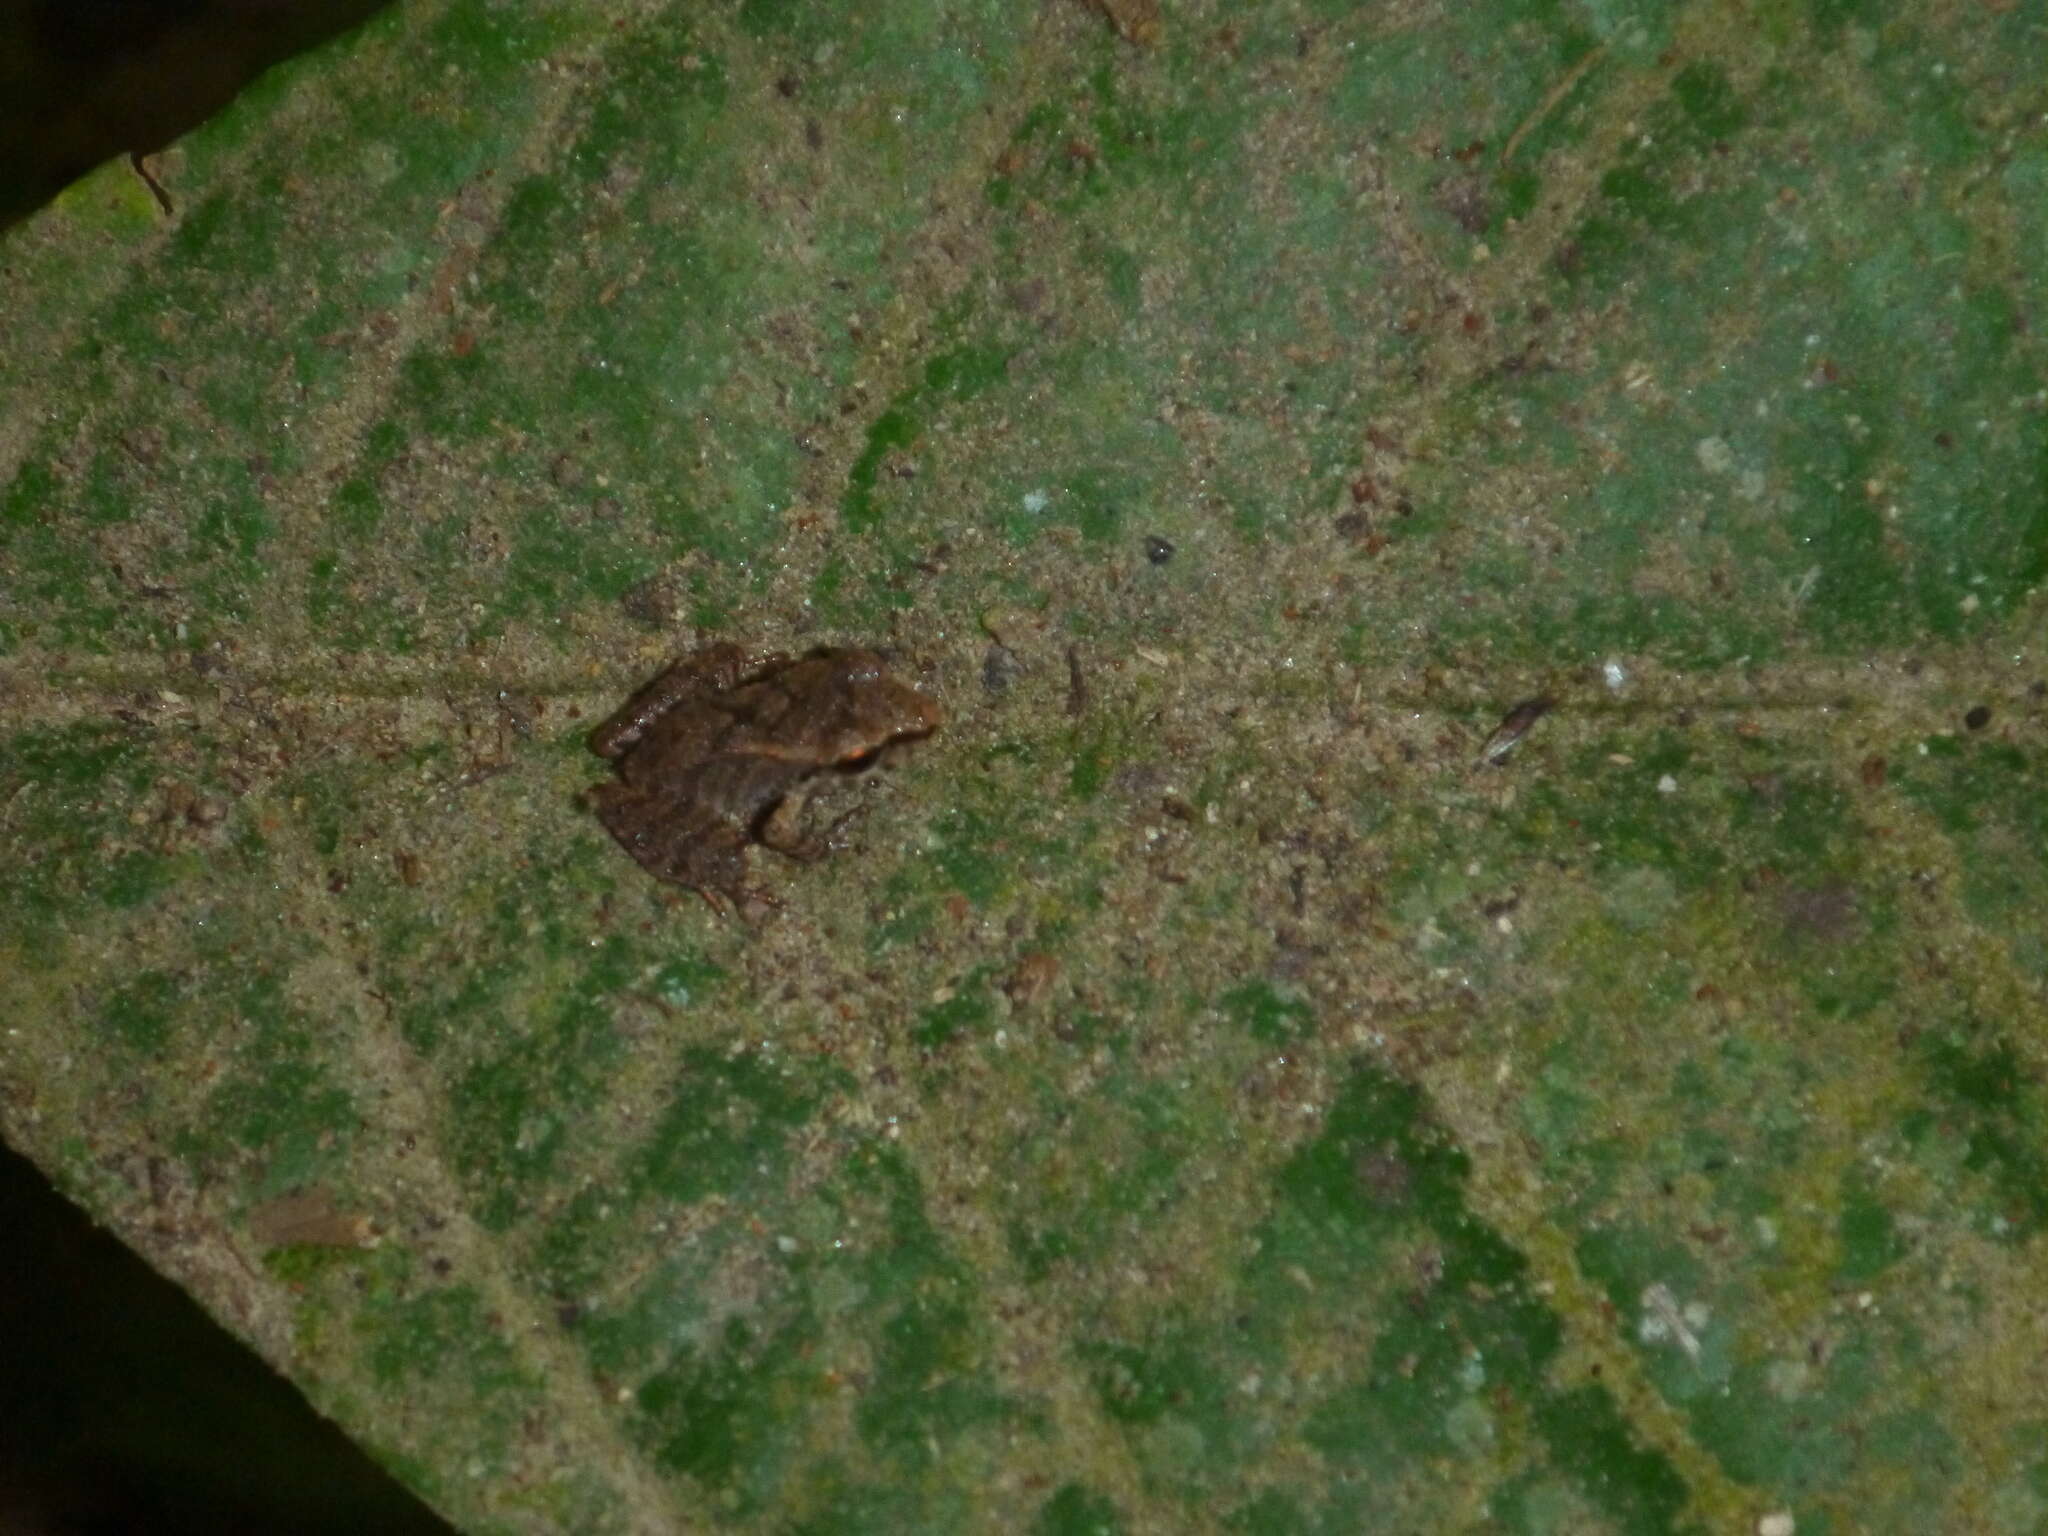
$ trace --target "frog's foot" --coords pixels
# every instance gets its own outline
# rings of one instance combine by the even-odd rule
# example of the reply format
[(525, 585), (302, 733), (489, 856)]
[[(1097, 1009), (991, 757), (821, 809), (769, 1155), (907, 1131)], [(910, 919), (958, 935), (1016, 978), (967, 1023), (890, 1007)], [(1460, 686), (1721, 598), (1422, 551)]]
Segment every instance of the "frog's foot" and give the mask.
[(784, 910), (785, 903), (777, 896), (763, 888), (751, 887), (742, 889), (736, 893), (734, 915), (749, 925), (761, 923)]
[(694, 887), (687, 887), (693, 890), (705, 903), (719, 920), (728, 920), (736, 915), (735, 899), (728, 893), (711, 887)]
[(747, 886), (724, 887), (691, 885), (681, 881), (671, 881), (695, 892), (719, 921), (737, 921), (747, 925), (754, 925), (783, 910), (784, 904), (781, 899), (765, 889)]
[(869, 808), (866, 802), (856, 804), (831, 822), (817, 840), (822, 846), (824, 852), (836, 852), (844, 849), (850, 841), (844, 830), (865, 814)]

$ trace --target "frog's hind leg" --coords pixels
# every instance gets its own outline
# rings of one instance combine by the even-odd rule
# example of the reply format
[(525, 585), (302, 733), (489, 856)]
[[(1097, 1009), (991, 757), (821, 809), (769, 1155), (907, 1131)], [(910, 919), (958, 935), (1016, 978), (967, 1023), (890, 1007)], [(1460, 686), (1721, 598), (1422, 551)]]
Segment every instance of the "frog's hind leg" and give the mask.
[(806, 797), (800, 792), (791, 792), (757, 823), (754, 834), (762, 844), (789, 858), (801, 862), (814, 862), (847, 847), (844, 829), (867, 810), (864, 803), (857, 804), (818, 831), (808, 828), (805, 821)]

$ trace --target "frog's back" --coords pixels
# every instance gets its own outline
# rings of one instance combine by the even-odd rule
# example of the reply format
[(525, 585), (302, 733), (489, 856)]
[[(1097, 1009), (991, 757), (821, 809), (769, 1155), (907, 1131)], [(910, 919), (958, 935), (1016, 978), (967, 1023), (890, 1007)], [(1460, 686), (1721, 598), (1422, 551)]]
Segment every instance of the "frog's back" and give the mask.
[(705, 758), (686, 771), (686, 783), (680, 785), (684, 800), (723, 822), (746, 831), (750, 828), (812, 770), (808, 766), (754, 754), (722, 753)]

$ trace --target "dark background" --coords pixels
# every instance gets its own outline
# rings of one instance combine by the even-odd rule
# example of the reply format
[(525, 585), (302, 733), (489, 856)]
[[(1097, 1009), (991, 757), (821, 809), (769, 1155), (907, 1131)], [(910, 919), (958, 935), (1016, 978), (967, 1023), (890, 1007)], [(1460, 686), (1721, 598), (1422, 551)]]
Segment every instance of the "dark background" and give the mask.
[(0, 1536), (286, 1532), (306, 1536), (367, 1532), (444, 1536), (449, 1529), (316, 1412), (291, 1385), (214, 1323), (196, 1304), (57, 1194), (30, 1163), (0, 1145)]
[[(103, 1536), (278, 1532), (301, 1536), (365, 1532), (441, 1536), (449, 1529), (309, 1406), (292, 1386), (212, 1322), (196, 1304), (59, 1196), (31, 1164), (0, 1145), (0, 1536)], [(204, 121), (266, 67), (345, 30), (380, 7), (365, 0), (0, 0), (0, 230), (26, 217), (78, 176), (119, 155), (152, 152)]]
[(0, 230), (24, 217), (82, 174), (116, 156), (157, 150), (214, 114), (263, 69), (355, 25), (382, 7), (381, 0), (0, 0)]

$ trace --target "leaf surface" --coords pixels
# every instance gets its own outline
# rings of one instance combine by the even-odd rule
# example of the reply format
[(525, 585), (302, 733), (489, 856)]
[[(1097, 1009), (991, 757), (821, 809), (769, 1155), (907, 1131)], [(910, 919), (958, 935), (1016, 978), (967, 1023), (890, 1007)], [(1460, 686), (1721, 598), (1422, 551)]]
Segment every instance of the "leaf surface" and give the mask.
[[(170, 212), (122, 165), (96, 174), (0, 246), (10, 312), (0, 375), (0, 1129), (454, 1519), (480, 1530), (1732, 1530), (1788, 1512), (1804, 1530), (2034, 1529), (2048, 1501), (2040, 1308), (2048, 1211), (2040, 593), (2047, 556), (2048, 37), (2035, 5), (967, 6), (503, 6), (414, 4), (266, 80), (155, 166)], [(710, 638), (781, 648), (872, 642), (946, 701), (946, 729), (866, 781), (854, 848), (815, 866), (754, 857), (781, 911), (744, 927), (643, 876), (583, 808), (589, 727), (672, 655)]]

